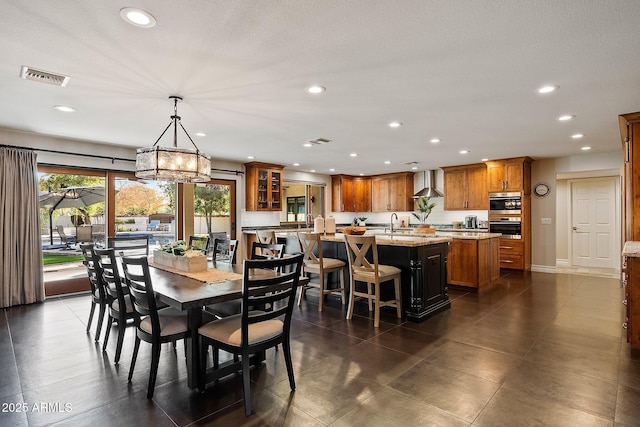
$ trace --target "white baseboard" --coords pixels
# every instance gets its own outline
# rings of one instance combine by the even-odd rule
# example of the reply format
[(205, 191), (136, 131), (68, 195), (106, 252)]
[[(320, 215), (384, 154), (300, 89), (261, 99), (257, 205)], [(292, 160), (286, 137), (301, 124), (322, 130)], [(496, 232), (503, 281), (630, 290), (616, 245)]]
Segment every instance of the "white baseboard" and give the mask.
[(556, 266), (540, 265), (531, 265), (531, 271), (535, 272), (552, 273), (554, 274), (558, 272)]
[(570, 266), (569, 261), (568, 259), (556, 259), (556, 267), (568, 267)]

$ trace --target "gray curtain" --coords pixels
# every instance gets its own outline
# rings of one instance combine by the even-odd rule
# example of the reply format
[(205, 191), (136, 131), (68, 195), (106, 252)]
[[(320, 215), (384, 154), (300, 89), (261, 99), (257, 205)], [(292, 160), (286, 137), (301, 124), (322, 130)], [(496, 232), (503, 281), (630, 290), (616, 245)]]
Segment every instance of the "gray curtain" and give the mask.
[(38, 199), (37, 156), (34, 151), (0, 146), (0, 308), (43, 301), (45, 297), (43, 272)]

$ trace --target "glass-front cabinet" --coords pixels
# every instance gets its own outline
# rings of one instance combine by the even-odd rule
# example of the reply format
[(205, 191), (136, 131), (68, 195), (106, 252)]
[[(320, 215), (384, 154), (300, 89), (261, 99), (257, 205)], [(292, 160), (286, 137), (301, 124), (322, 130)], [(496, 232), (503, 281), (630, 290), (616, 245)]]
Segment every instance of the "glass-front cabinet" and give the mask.
[(246, 209), (249, 211), (280, 211), (282, 208), (282, 180), (283, 166), (257, 162), (245, 163), (246, 171)]

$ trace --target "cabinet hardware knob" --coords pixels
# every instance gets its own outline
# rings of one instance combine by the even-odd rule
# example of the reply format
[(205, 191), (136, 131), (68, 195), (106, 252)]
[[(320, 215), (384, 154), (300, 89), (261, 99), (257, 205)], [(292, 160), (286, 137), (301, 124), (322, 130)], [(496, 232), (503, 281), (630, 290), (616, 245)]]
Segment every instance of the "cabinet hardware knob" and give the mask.
[(623, 329), (627, 329), (628, 327), (628, 322), (624, 322), (622, 325)]
[(623, 305), (627, 306), (628, 302), (627, 303), (627, 299), (624, 299), (622, 302)]

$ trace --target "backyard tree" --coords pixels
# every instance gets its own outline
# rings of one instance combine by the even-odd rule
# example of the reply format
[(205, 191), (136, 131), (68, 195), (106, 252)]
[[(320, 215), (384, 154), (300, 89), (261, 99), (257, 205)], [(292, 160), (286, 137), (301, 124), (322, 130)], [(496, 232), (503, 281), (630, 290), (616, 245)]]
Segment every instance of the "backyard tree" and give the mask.
[(230, 209), (229, 187), (225, 185), (210, 184), (212, 185), (197, 185), (194, 190), (194, 194), (195, 198), (194, 203), (194, 208), (195, 212), (204, 215), (208, 233), (212, 233), (212, 217), (215, 213), (219, 215), (228, 213)]
[(157, 213), (165, 204), (164, 196), (157, 191), (153, 189), (137, 183), (132, 184), (121, 187), (115, 196), (116, 202), (116, 216), (139, 215), (147, 215)]

